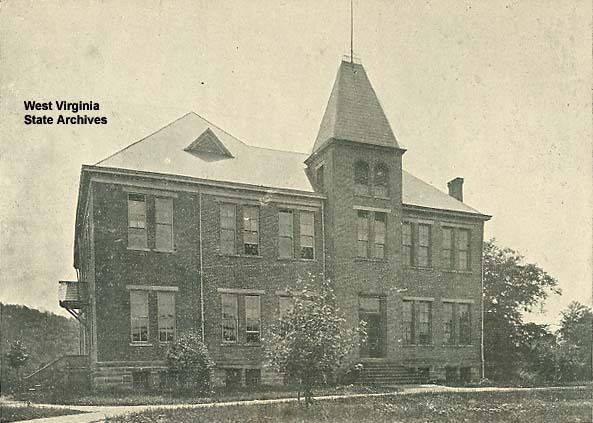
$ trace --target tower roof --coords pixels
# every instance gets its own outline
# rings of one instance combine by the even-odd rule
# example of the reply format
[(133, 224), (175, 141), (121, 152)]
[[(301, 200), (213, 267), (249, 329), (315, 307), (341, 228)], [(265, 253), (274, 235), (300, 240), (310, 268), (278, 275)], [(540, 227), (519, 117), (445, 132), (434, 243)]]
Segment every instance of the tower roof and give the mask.
[(372, 86), (362, 65), (357, 63), (342, 61), (327, 105), (313, 149), (313, 154), (323, 147), (329, 140), (334, 139), (352, 141), (367, 144), (399, 148), (398, 143)]

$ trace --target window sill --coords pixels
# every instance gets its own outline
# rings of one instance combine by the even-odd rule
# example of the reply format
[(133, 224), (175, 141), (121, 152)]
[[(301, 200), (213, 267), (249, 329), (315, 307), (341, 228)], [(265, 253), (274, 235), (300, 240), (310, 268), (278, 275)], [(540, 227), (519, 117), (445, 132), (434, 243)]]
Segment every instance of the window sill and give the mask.
[(151, 343), (146, 343), (140, 342), (136, 343), (133, 342), (129, 343), (129, 346), (136, 347), (151, 347), (154, 345)]
[(169, 250), (157, 249), (151, 250), (155, 252), (164, 253), (174, 254), (178, 251), (176, 250)]
[(293, 262), (317, 262), (317, 260), (315, 259), (311, 259), (293, 258), (288, 258), (280, 257), (276, 260), (280, 261)]
[(229, 254), (219, 253), (218, 255), (221, 257), (240, 258), (253, 258), (262, 259), (265, 258), (261, 255), (238, 254)]
[(452, 269), (444, 268), (446, 269), (442, 269), (442, 271), (447, 273), (466, 274), (470, 274), (474, 273), (470, 270), (464, 270)]
[(402, 346), (407, 347), (428, 347), (432, 348), (436, 346), (433, 344), (405, 344)]
[(127, 250), (132, 251), (150, 252), (151, 250), (152, 249), (141, 247), (129, 247), (128, 245)]
[(453, 345), (454, 344), (442, 344), (442, 347), (445, 348), (461, 348), (474, 347), (474, 345), (470, 344), (465, 344), (461, 345), (457, 344)]
[(175, 253), (178, 251), (176, 250), (170, 250), (154, 249), (139, 247), (127, 247), (128, 252), (129, 251), (148, 252), (168, 253)]
[(408, 270), (417, 270), (426, 271), (430, 271), (434, 270), (434, 267), (430, 266), (427, 267), (423, 266), (405, 266), (404, 268)]
[(223, 347), (262, 347), (262, 344), (260, 343), (233, 343), (230, 342), (226, 343), (221, 343), (220, 346)]
[(374, 262), (387, 263), (388, 261), (387, 259), (373, 258), (355, 257), (355, 259), (354, 260), (358, 262)]
[(379, 196), (374, 196), (375, 199), (384, 200), (391, 200), (391, 197)]

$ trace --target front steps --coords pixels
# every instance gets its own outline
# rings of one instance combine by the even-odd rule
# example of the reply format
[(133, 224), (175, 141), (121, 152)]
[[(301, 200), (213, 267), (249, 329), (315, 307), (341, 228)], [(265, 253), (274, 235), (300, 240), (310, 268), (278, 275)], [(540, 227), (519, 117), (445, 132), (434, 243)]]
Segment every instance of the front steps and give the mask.
[(391, 385), (422, 384), (430, 383), (429, 372), (428, 368), (405, 367), (398, 363), (386, 361), (362, 361), (363, 368), (356, 382), (357, 384), (382, 386)]

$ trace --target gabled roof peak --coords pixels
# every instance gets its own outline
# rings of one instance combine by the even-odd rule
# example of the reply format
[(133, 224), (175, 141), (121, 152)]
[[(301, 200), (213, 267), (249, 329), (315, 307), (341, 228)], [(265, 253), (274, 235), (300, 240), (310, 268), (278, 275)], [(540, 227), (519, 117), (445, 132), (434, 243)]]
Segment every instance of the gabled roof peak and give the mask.
[(320, 127), (313, 149), (313, 153), (319, 150), (331, 139), (352, 141), (367, 144), (399, 148), (399, 145), (363, 66), (359, 63), (348, 61), (341, 61), (336, 78)]
[(228, 158), (234, 158), (232, 154), (212, 131), (210, 128), (207, 128), (200, 136), (183, 150), (197, 156), (220, 156)]

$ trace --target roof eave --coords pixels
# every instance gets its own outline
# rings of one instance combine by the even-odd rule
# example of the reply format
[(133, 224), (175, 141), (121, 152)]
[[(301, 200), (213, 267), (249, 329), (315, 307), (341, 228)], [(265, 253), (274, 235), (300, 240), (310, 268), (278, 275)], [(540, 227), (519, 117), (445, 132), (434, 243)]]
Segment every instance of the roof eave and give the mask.
[(311, 155), (303, 162), (307, 165), (309, 165), (313, 159), (324, 151), (332, 145), (338, 142), (343, 143), (350, 145), (358, 145), (362, 144), (373, 147), (381, 148), (389, 150), (394, 150), (401, 153), (402, 155), (408, 150), (398, 146), (394, 146), (381, 144), (377, 144), (363, 143), (356, 141), (346, 139), (336, 138), (333, 137), (322, 143), (320, 148), (311, 153)]
[(484, 214), (477, 211), (473, 212), (445, 209), (428, 207), (411, 204), (403, 203), (402, 205), (403, 207), (411, 210), (432, 213), (448, 215), (467, 218), (471, 218), (484, 221), (484, 222), (489, 220), (493, 217), (490, 215)]
[(179, 175), (119, 168), (115, 168), (102, 166), (88, 166), (88, 170), (96, 173), (100, 173), (125, 176), (134, 176), (152, 179), (164, 179), (175, 182), (186, 183), (191, 183), (201, 185), (215, 186), (220, 188), (241, 189), (245, 189), (253, 191), (259, 191), (268, 192), (272, 191), (280, 194), (300, 196), (322, 200), (328, 198), (323, 194), (314, 192), (288, 188), (282, 188), (270, 186), (258, 185), (244, 183), (230, 182)]

